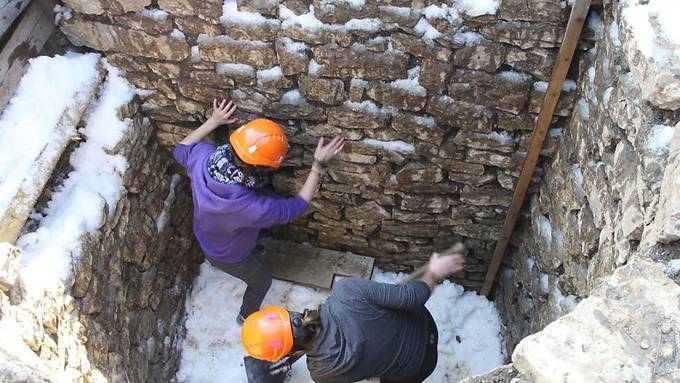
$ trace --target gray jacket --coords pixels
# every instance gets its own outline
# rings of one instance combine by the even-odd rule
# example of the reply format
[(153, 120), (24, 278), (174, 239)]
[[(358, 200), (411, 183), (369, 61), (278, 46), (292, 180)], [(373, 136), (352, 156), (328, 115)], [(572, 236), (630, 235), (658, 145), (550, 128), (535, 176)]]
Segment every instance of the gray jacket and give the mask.
[(423, 281), (416, 281), (406, 285), (395, 285), (380, 283), (358, 278), (347, 278), (337, 282), (326, 302), (320, 306), (322, 329), (312, 350), (307, 353), (307, 365), (314, 382), (334, 383), (358, 381), (370, 377), (381, 377), (391, 379), (403, 379), (411, 377), (416, 374), (422, 365), (427, 342), (427, 328), (428, 320), (424, 305), (431, 294), (429, 288)]

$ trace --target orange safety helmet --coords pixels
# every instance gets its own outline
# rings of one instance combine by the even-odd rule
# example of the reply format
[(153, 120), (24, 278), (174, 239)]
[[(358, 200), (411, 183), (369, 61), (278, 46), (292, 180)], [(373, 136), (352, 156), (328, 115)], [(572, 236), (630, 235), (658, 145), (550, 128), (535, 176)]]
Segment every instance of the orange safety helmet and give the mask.
[(241, 328), (241, 341), (247, 353), (254, 358), (273, 362), (279, 360), (287, 355), (293, 348), (294, 342), (292, 325), (290, 319), (290, 313), (285, 309), (278, 306), (268, 306), (248, 316), (245, 320)]
[(230, 142), (238, 157), (244, 162), (251, 165), (269, 166), (277, 169), (287, 154), (288, 148), (288, 142), (286, 134), (279, 124), (267, 119), (254, 119), (234, 131), (230, 136)]

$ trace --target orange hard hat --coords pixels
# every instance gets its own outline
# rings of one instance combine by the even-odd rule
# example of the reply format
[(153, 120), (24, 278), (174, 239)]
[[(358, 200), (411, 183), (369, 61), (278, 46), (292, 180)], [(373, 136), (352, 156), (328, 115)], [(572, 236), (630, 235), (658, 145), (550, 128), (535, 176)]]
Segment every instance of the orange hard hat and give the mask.
[(241, 328), (241, 341), (247, 353), (251, 356), (257, 359), (273, 362), (279, 360), (288, 354), (292, 349), (294, 344), (292, 327), (290, 321), (290, 313), (285, 309), (278, 306), (268, 306), (248, 316), (245, 320)]
[(287, 154), (288, 148), (288, 143), (286, 135), (280, 125), (273, 121), (266, 119), (255, 119), (245, 124), (233, 132), (230, 136), (230, 142), (238, 157), (244, 162), (251, 165), (269, 166), (277, 169)]

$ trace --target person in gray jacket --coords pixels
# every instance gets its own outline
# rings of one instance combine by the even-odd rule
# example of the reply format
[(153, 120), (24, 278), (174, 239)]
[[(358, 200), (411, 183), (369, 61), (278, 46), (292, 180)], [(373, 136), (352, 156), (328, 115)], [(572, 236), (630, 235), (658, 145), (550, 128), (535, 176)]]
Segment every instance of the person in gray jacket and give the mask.
[(437, 327), (425, 304), (438, 282), (450, 275), (462, 270), (465, 258), (460, 254), (432, 255), (426, 272), (422, 278), (405, 285), (386, 284), (358, 278), (348, 278), (337, 281), (328, 299), (315, 310), (305, 310), (301, 313), (270, 306), (249, 316), (244, 323), (241, 333), (242, 342), (249, 355), (262, 360), (277, 361), (292, 353), (305, 352), (307, 356), (307, 366), (314, 381), (318, 383), (353, 382), (372, 377), (379, 377), (381, 382), (421, 382), (433, 372), (437, 362)]

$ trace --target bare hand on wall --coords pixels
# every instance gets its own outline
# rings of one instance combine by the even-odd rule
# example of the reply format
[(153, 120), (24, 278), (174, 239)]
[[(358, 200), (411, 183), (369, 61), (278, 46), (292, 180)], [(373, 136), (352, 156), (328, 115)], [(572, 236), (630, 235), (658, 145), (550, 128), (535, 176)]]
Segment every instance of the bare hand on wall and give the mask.
[(224, 98), (218, 105), (217, 99), (213, 99), (213, 111), (210, 119), (218, 125), (235, 123), (239, 120), (231, 117), (238, 107), (231, 101), (227, 102)]
[(315, 151), (314, 156), (315, 161), (323, 165), (335, 157), (342, 149), (344, 145), (344, 138), (337, 136), (326, 145), (324, 145), (324, 139), (320, 137), (317, 147)]

